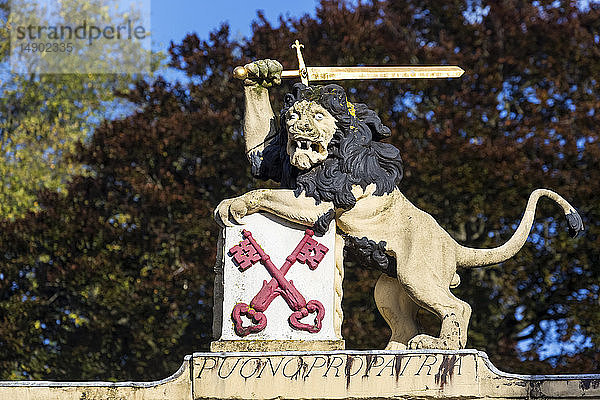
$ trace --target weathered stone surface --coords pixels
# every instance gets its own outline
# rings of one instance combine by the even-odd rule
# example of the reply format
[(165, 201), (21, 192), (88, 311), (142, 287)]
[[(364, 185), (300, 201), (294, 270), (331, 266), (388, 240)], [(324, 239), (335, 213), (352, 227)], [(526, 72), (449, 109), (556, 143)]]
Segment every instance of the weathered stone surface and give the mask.
[(384, 398), (427, 399), (526, 399), (538, 398), (551, 399), (600, 398), (600, 374), (578, 375), (543, 375), (531, 376), (510, 374), (499, 371), (490, 362), (485, 353), (474, 350), (447, 351), (439, 350), (413, 350), (406, 351), (256, 352), (224, 353), (196, 353), (185, 358), (184, 364), (176, 374), (164, 380), (156, 382), (120, 382), (116, 383), (98, 382), (0, 382), (0, 399), (45, 399), (135, 399), (142, 400), (155, 399), (190, 400), (219, 398), (224, 399), (375, 399)]
[(194, 399), (191, 382), (193, 361), (193, 356), (188, 355), (184, 359), (183, 364), (175, 374), (163, 380), (151, 382), (64, 382), (42, 381), (0, 381), (0, 399), (5, 400), (123, 400), (160, 400), (164, 399), (181, 400)]
[(600, 375), (546, 376), (528, 376), (509, 374), (498, 371), (489, 361), (485, 353), (474, 350), (449, 351), (414, 350), (410, 351), (347, 351), (312, 353), (301, 352), (260, 354), (254, 353), (194, 355), (194, 386), (196, 398), (226, 398), (249, 399), (253, 398), (328, 399), (360, 398), (365, 399), (388, 398), (485, 398), (510, 399), (525, 398), (600, 398)]

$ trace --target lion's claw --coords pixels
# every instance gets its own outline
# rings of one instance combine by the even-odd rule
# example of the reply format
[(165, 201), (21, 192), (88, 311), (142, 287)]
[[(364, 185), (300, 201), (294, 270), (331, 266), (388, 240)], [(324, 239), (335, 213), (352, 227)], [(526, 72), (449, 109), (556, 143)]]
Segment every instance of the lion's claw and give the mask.
[(214, 212), (214, 218), (217, 223), (222, 227), (229, 227), (234, 225), (229, 219), (229, 210), (230, 206), (234, 199), (225, 199), (217, 206)]
[(408, 349), (439, 349), (440, 343), (440, 339), (429, 335), (421, 334), (412, 338), (408, 343)]
[(240, 198), (236, 198), (229, 207), (229, 212), (232, 217), (235, 221), (235, 222), (239, 224), (243, 224), (242, 220), (248, 213), (248, 208), (245, 201)]
[(425, 334), (421, 334), (412, 338), (408, 343), (408, 349), (433, 349), (452, 350), (456, 350), (460, 348), (458, 340), (452, 340), (449, 338), (439, 338), (431, 336)]

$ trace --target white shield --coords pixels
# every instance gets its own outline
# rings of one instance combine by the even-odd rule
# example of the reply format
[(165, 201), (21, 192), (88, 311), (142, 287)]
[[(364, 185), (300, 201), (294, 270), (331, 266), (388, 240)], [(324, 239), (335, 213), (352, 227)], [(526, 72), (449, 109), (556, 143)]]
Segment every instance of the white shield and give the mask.
[[(253, 300), (266, 283), (274, 279), (266, 266), (260, 260), (244, 270), (234, 261), (235, 252), (230, 251), (244, 240), (243, 230), (250, 232), (254, 241), (270, 258), (274, 267), (280, 270), (286, 261), (306, 235), (306, 227), (283, 220), (270, 214), (258, 213), (244, 217), (245, 224), (224, 229), (224, 237), (222, 241), (222, 287), (219, 289), (219, 273), (218, 269), (215, 291), (215, 302), (219, 301), (222, 292), (222, 311), (216, 303), (215, 312), (221, 313), (216, 319), (215, 329), (220, 327), (221, 336), (220, 340), (296, 340), (309, 341), (338, 340), (334, 328), (334, 310), (335, 298), (334, 281), (336, 272), (335, 261), (335, 222), (332, 222), (327, 233), (322, 236), (313, 235), (313, 239), (327, 248), (327, 252), (314, 270), (310, 269), (308, 265), (299, 261), (294, 262), (284, 277), (286, 281), (291, 282), (305, 301), (322, 304), (324, 313), (319, 330), (312, 332), (298, 328), (298, 322), (290, 322), (290, 317), (295, 312), (281, 294), (275, 298), (263, 313), (266, 318), (266, 325), (262, 330), (241, 335), (235, 325), (232, 313), (238, 304), (251, 306)], [(317, 313), (314, 312), (297, 321), (314, 327)], [(245, 315), (241, 315), (242, 328), (259, 325)], [(237, 314), (239, 318), (239, 308)]]

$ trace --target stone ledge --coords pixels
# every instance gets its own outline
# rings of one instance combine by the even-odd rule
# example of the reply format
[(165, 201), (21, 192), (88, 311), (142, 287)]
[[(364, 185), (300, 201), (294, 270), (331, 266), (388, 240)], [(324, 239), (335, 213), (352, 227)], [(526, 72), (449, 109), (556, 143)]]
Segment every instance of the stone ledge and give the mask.
[(0, 382), (0, 399), (44, 399), (70, 400), (81, 399), (134, 398), (139, 400), (156, 399), (191, 400), (216, 398), (229, 399), (369, 399), (392, 398), (419, 399), (527, 399), (536, 398), (553, 399), (600, 398), (600, 374), (570, 375), (520, 375), (501, 372), (493, 366), (485, 353), (474, 350), (447, 351), (425, 350), (401, 351), (321, 351), (197, 353), (186, 357), (181, 368), (169, 378), (154, 382), (21, 382), (11, 381)]
[(161, 380), (148, 382), (104, 382), (100, 381), (80, 382), (34, 381), (0, 381), (0, 400), (97, 400), (118, 399), (155, 400), (169, 399), (180, 400), (188, 400), (193, 398), (191, 382), (191, 375), (192, 355), (184, 356), (184, 361), (181, 367), (171, 376)]

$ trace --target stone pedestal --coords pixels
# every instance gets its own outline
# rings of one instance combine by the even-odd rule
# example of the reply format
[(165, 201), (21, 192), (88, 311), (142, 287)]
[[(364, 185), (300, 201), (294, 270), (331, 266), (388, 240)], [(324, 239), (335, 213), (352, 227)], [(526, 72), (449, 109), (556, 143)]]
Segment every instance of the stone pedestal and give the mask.
[[(224, 229), (219, 241), (216, 268), (213, 331), (217, 340), (211, 344), (211, 351), (244, 351), (327, 350), (344, 349), (344, 344), (341, 335), (341, 290), (342, 270), (335, 263), (336, 244), (335, 223), (331, 223), (329, 230), (323, 236), (313, 235), (303, 226), (289, 222), (269, 214), (257, 213), (244, 218), (245, 224)], [(299, 296), (301, 302), (307, 303), (306, 307), (293, 307)], [(251, 319), (260, 312), (265, 316), (259, 321)], [(270, 268), (265, 264), (265, 254), (272, 264)], [(240, 329), (255, 329), (256, 331), (240, 333)], [(263, 302), (269, 304), (260, 308), (253, 305)], [(284, 266), (286, 262), (290, 263), (288, 272)], [(273, 272), (281, 276), (276, 280)], [(264, 253), (261, 261), (260, 250)], [(302, 317), (302, 312), (308, 315)]]
[(298, 399), (372, 399), (395, 398), (428, 399), (525, 399), (535, 398), (554, 399), (600, 398), (600, 375), (556, 375), (532, 376), (509, 374), (500, 371), (493, 366), (485, 353), (474, 350), (449, 351), (435, 350), (415, 350), (411, 351), (360, 351), (214, 354), (208, 355), (196, 354), (193, 359), (195, 395), (200, 398), (270, 399), (275, 398)]
[(600, 374), (576, 375), (519, 375), (502, 372), (495, 368), (484, 353), (474, 350), (447, 351), (437, 350), (416, 350), (410, 351), (251, 352), (233, 353), (198, 353), (186, 357), (182, 366), (173, 376), (157, 382), (0, 382), (0, 399), (56, 400), (97, 399), (177, 400), (224, 399), (376, 399), (392, 398), (415, 399), (596, 399), (600, 398)]

